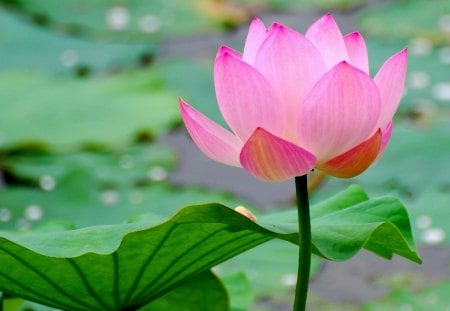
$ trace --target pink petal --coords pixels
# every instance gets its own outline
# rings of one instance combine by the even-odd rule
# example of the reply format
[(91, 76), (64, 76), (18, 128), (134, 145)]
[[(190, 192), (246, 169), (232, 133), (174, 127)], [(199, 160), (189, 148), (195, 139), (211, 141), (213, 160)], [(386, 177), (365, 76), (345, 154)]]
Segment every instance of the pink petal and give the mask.
[(381, 130), (378, 130), (372, 137), (353, 148), (338, 156), (324, 163), (318, 164), (315, 166), (319, 169), (333, 176), (341, 178), (349, 178), (357, 176), (366, 170), (376, 159), (382, 143), (382, 137)]
[(216, 57), (216, 59), (222, 56), (227, 53), (234, 57), (238, 59), (242, 59), (242, 55), (240, 52), (233, 49), (227, 46), (222, 45), (222, 46), (219, 47)]
[(376, 123), (379, 117), (380, 109), (380, 98), (378, 90), (375, 84), (369, 76), (345, 62), (342, 62), (326, 73), (310, 92), (301, 107), (298, 119), (298, 137), (300, 145), (314, 153), (321, 163), (326, 161), (352, 148), (374, 133)]
[(235, 136), (190, 106), (180, 98), (179, 101), (181, 113), (183, 119), (186, 127), (190, 135), (199, 148), (206, 155), (216, 161), (233, 166), (240, 166), (239, 157), (239, 153), (243, 143)]
[(216, 59), (214, 73), (214, 79), (217, 99), (222, 115), (236, 135), (238, 135), (243, 141), (247, 140), (257, 127), (263, 127), (272, 132), (277, 134), (282, 132), (283, 126), (283, 110), (277, 97), (272, 87), (262, 74), (248, 64), (237, 59), (230, 54), (225, 52)]
[(381, 111), (380, 118), (377, 126), (382, 129), (386, 128), (389, 123), (392, 119), (397, 109), (401, 99), (405, 82), (407, 66), (407, 50), (403, 48), (403, 50), (392, 56), (386, 61), (376, 75), (374, 79), (375, 82), (378, 87), (380, 93), (382, 106)]
[(325, 66), (320, 54), (314, 46), (304, 37), (300, 34), (280, 24), (273, 24), (269, 31), (269, 35), (265, 41), (261, 46), (256, 57), (254, 66), (270, 81), (276, 92), (280, 96), (281, 102), (284, 106), (286, 122), (289, 127), (285, 129), (284, 137), (295, 138), (295, 123), (299, 108), (307, 93), (326, 71)]
[(347, 51), (342, 34), (332, 15), (328, 13), (311, 25), (305, 35), (318, 49), (322, 56), (326, 64), (328, 69), (332, 68), (336, 64), (344, 60), (348, 60), (348, 56)]
[(264, 24), (259, 18), (255, 17), (252, 22), (250, 26), (249, 31), (245, 43), (243, 54), (243, 60), (251, 65), (253, 63), (258, 50), (263, 42), (267, 36), (267, 30)]
[(344, 40), (348, 54), (349, 58), (349, 63), (352, 65), (368, 74), (369, 74), (369, 69), (367, 48), (363, 36), (358, 32), (348, 33), (344, 38)]
[(382, 130), (382, 138), (380, 150), (377, 157), (377, 160), (383, 155), (386, 149), (391, 137), (393, 126), (392, 122), (390, 122), (386, 128), (387, 129)]
[(314, 166), (316, 162), (315, 156), (309, 152), (294, 144), (272, 134), (262, 128), (258, 128), (244, 145), (241, 151), (240, 160), (243, 167), (258, 178), (268, 181), (282, 181), (296, 176), (300, 176), (308, 173)]

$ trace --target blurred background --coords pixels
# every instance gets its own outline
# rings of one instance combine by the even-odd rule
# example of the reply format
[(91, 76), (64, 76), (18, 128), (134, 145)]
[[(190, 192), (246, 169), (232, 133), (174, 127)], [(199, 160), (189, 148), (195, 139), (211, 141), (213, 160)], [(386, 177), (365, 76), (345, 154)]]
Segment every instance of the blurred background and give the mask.
[[(450, 311), (450, 1), (446, 0), (130, 0), (0, 0), (0, 230), (32, 230), (51, 225), (69, 229), (100, 224), (115, 224), (152, 210), (169, 216), (185, 205), (215, 201), (231, 207), (242, 205), (259, 214), (293, 207), (293, 183), (262, 183), (242, 170), (221, 165), (205, 157), (190, 140), (181, 122), (177, 100), (180, 96), (216, 121), (223, 123), (216, 104), (212, 80), (212, 65), (217, 48), (223, 43), (241, 51), (250, 20), (257, 15), (268, 25), (277, 20), (301, 32), (326, 12), (332, 12), (344, 33), (359, 30), (367, 40), (372, 76), (390, 55), (407, 46), (410, 53), (408, 74), (404, 96), (396, 118), (393, 138), (383, 158), (359, 178), (340, 180), (315, 173), (310, 176), (312, 201), (317, 202), (355, 183), (361, 184), (371, 196), (391, 194), (399, 197), (408, 208), (415, 237), (420, 247), (425, 264), (416, 265), (400, 258), (388, 262), (364, 251), (346, 263), (326, 263), (314, 258), (309, 310), (351, 310)], [(272, 241), (217, 267), (216, 272), (239, 291), (233, 311), (290, 310), (296, 272), (296, 248), (284, 242)], [(10, 310), (49, 310), (37, 305), (20, 301)]]

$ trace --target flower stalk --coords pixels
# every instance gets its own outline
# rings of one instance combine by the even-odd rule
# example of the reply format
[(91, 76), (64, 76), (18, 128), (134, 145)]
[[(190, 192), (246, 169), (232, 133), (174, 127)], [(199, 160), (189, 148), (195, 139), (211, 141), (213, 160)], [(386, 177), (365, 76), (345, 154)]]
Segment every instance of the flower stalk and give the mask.
[(298, 269), (297, 282), (295, 292), (295, 297), (293, 309), (295, 311), (305, 311), (309, 282), (311, 259), (311, 227), (307, 182), (307, 174), (295, 177), (296, 197), (298, 215), (299, 237), (299, 246)]

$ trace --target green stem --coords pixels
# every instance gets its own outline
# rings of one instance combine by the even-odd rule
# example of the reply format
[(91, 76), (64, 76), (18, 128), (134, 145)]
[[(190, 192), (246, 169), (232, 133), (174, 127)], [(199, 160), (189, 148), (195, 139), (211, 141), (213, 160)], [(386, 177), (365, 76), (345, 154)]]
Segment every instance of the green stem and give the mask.
[(3, 292), (0, 292), (0, 311), (3, 311), (4, 309), (4, 296)]
[(299, 236), (299, 247), (298, 268), (297, 283), (295, 291), (295, 297), (293, 311), (305, 311), (309, 281), (310, 268), (311, 262), (311, 231), (310, 214), (307, 184), (307, 175), (302, 175), (304, 176), (295, 177), (298, 216)]

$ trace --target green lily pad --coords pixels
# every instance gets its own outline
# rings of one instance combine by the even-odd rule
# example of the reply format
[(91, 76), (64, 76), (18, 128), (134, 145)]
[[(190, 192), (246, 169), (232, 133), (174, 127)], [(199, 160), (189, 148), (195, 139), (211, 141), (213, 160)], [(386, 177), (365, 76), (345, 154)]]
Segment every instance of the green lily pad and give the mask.
[(78, 80), (59, 78), (51, 78), (33, 73), (3, 72), (0, 76), (0, 100), (3, 104), (0, 119), (0, 148), (6, 148), (29, 143), (46, 145), (53, 148), (71, 148), (89, 143), (119, 146), (131, 141), (134, 135), (145, 133), (150, 136), (165, 132), (180, 118), (177, 103), (177, 96), (161, 86), (158, 79), (149, 70), (122, 74), (114, 77)]
[(413, 311), (426, 310), (448, 310), (450, 307), (450, 303), (448, 298), (448, 294), (450, 291), (450, 282), (446, 281), (439, 284), (435, 284), (427, 287), (416, 293), (406, 289), (399, 289), (395, 290), (385, 298), (378, 302), (370, 303), (363, 308), (364, 311), (396, 311), (401, 309), (405, 309)]
[(89, 172), (103, 185), (111, 187), (119, 187), (164, 180), (167, 176), (167, 170), (175, 165), (176, 156), (173, 150), (167, 146), (159, 143), (133, 145), (123, 149), (98, 151), (89, 150), (71, 153), (56, 154), (52, 153), (27, 150), (20, 152), (7, 153), (0, 161), (4, 172), (20, 180), (27, 180), (39, 185), (43, 190), (52, 191), (64, 177), (70, 172), (81, 168)]
[[(385, 40), (396, 40), (401, 39), (406, 40), (417, 37), (426, 38), (437, 44), (449, 44), (450, 40), (448, 33), (448, 12), (450, 12), (450, 3), (447, 1), (437, 1), (417, 0), (413, 1), (405, 0), (391, 2), (387, 5), (373, 9), (363, 14), (360, 23), (365, 32), (371, 35), (377, 36)], [(423, 13), (426, 9), (426, 14)]]
[[(116, 310), (142, 306), (166, 294), (183, 282), (236, 255), (274, 238), (280, 238), (294, 243), (298, 242), (295, 223), (295, 210), (260, 218), (261, 226), (242, 215), (222, 205), (213, 203), (182, 208), (174, 217), (162, 223), (159, 216), (132, 223), (89, 227), (70, 231), (17, 233), (5, 231), (0, 232), (0, 291), (54, 307), (73, 310)], [(362, 248), (366, 248), (383, 257), (389, 258), (395, 253), (417, 262), (421, 262), (412, 239), (406, 211), (400, 202), (392, 198), (369, 199), (359, 187), (352, 187), (344, 192), (312, 208), (313, 251), (318, 255), (333, 260), (343, 260), (349, 258)]]
[[(157, 47), (155, 43), (149, 43), (145, 41), (133, 43), (127, 42), (113, 42), (109, 40), (92, 40), (65, 35), (59, 32), (52, 32), (29, 24), (4, 10), (0, 10), (0, 26), (1, 32), (0, 41), (3, 56), (0, 60), (0, 69), (21, 69), (28, 70), (32, 69), (60, 74), (67, 73), (73, 73), (79, 75), (85, 75), (93, 72), (104, 71), (111, 71), (135, 66), (155, 53)], [(80, 16), (70, 11), (66, 11), (73, 16)]]
[[(297, 274), (297, 264), (294, 259), (298, 257), (298, 248), (291, 244), (281, 240), (273, 240), (237, 256), (218, 267), (221, 276), (226, 276), (230, 273), (234, 273), (241, 271), (245, 273), (252, 284), (255, 297), (265, 299), (269, 297), (277, 301), (285, 301), (291, 298), (292, 292), (295, 285)], [(313, 255), (310, 275), (313, 279), (320, 270), (322, 260)]]
[[(152, 1), (138, 0), (132, 0), (127, 2), (102, 0), (98, 1), (70, 0), (56, 4), (51, 0), (36, 1), (24, 0), (15, 0), (14, 2), (8, 1), (9, 7), (44, 26), (55, 29), (59, 29), (71, 34), (101, 38), (107, 38), (115, 40), (139, 41), (157, 40), (161, 38), (174, 37), (184, 35), (192, 35), (201, 32), (205, 33), (212, 30), (216, 30), (225, 23), (234, 24), (244, 19), (247, 15), (245, 10), (236, 8), (234, 11), (218, 12), (212, 10), (221, 8), (219, 4), (209, 1), (199, 2), (195, 0), (178, 1), (170, 0), (156, 0)], [(223, 9), (227, 9), (224, 4)]]
[(220, 276), (221, 281), (223, 282), (229, 294), (230, 302), (230, 311), (247, 311), (251, 305), (254, 299), (252, 291), (252, 285), (244, 273), (240, 272), (236, 273), (230, 274)]
[(146, 219), (149, 214), (151, 218), (161, 221), (173, 214), (181, 207), (190, 203), (197, 204), (205, 203), (214, 201), (233, 206), (242, 205), (249, 206), (248, 202), (233, 198), (227, 194), (194, 187), (180, 188), (161, 182), (136, 187), (120, 184), (115, 186), (110, 184), (107, 188), (101, 183), (86, 168), (80, 168), (70, 171), (60, 179), (52, 191), (28, 187), (19, 187), (13, 186), (0, 189), (0, 229), (14, 229), (25, 230), (38, 228), (50, 222), (60, 221), (64, 223), (68, 221), (77, 228), (95, 225), (116, 224), (121, 223), (133, 217), (134, 221)]

